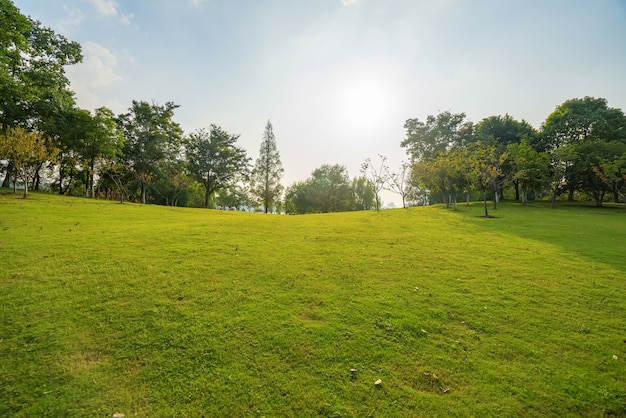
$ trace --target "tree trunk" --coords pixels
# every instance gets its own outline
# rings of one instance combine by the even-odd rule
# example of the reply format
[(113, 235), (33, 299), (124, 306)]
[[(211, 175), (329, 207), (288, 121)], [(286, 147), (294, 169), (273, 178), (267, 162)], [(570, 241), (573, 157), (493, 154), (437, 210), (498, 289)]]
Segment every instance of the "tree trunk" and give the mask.
[(23, 198), (26, 199), (28, 195), (28, 180), (26, 177), (24, 180), (24, 191)]
[(86, 192), (89, 195), (86, 197), (94, 197), (94, 173), (95, 159), (91, 158), (90, 163), (88, 177), (88, 185)]
[(494, 181), (494, 190), (493, 205), (494, 209), (497, 209), (498, 199), (498, 188), (496, 183)]
[(485, 215), (483, 216), (487, 217), (489, 216), (488, 213), (487, 199), (487, 195), (486, 190), (483, 194), (484, 209)]
[(569, 187), (568, 197), (568, 201), (574, 201), (574, 197), (575, 189), (574, 187)]
[(143, 182), (141, 182), (141, 203), (144, 204), (146, 203), (146, 190), (145, 183)]
[(451, 185), (450, 190), (450, 194), (453, 201), (453, 207), (456, 212), (458, 210), (457, 205), (456, 189), (455, 188), (453, 185)]
[(14, 172), (14, 168), (12, 163), (13, 162), (9, 161), (6, 170), (6, 175), (4, 179), (1, 187), (6, 187), (7, 189), (10, 185), (10, 181), (12, 176)]
[(209, 207), (209, 191), (207, 187), (205, 190), (205, 198), (204, 207), (208, 209)]
[(557, 194), (556, 190), (554, 191), (553, 192), (551, 198), (551, 208), (554, 208), (556, 200)]
[(33, 185), (32, 189), (36, 191), (38, 191), (40, 188), (40, 183), (41, 179), (40, 174), (41, 165), (40, 164), (40, 168), (37, 169), (35, 173), (35, 175), (33, 179)]
[(58, 184), (59, 190), (59, 194), (63, 195), (63, 164), (60, 164), (59, 167), (59, 179)]
[(65, 195), (68, 191), (70, 188), (73, 181), (74, 173), (74, 169), (72, 168), (70, 168), (70, 173), (68, 182), (66, 187), (63, 190), (62, 183), (60, 185), (60, 193), (61, 195)]
[(518, 201), (520, 200), (520, 184), (519, 180), (516, 180), (512, 183), (514, 184), (515, 192), (515, 200)]

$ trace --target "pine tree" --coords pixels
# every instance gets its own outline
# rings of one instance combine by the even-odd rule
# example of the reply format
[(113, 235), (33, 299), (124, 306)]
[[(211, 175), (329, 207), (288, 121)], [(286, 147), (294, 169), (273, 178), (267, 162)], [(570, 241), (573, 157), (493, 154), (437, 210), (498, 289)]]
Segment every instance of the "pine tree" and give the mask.
[(281, 179), (284, 171), (276, 144), (275, 138), (271, 122), (268, 120), (263, 136), (258, 159), (252, 172), (251, 183), (251, 193), (257, 199), (257, 203), (263, 205), (265, 213), (271, 212), (275, 205), (280, 199), (283, 189), (281, 183)]

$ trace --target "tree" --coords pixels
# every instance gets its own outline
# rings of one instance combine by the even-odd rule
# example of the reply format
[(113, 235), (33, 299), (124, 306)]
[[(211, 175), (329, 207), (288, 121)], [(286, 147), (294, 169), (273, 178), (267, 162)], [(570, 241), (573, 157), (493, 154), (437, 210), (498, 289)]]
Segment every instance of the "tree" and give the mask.
[(482, 197), (484, 204), (484, 209), (485, 217), (489, 217), (487, 205), (487, 195), (489, 190), (493, 188), (494, 183), (501, 173), (501, 166), (506, 157), (506, 154), (500, 154), (497, 150), (495, 146), (482, 143), (482, 141), (478, 141), (468, 146), (469, 155), (471, 155), (471, 171), (469, 171), (469, 178), (475, 189), (481, 192)]
[[(21, 126), (29, 130), (36, 130), (44, 132), (50, 136), (45, 124), (66, 101), (74, 102), (73, 94), (69, 89), (69, 82), (65, 74), (65, 67), (82, 61), (81, 47), (79, 43), (70, 41), (48, 28), (42, 26), (41, 23), (21, 14), (10, 0), (0, 0), (0, 125), (5, 129), (10, 127)], [(8, 161), (7, 172), (3, 186), (7, 186), (13, 167), (12, 161)], [(37, 172), (34, 178), (39, 178)]]
[(297, 182), (287, 188), (285, 195), (285, 211), (290, 214), (323, 213), (346, 211), (352, 210), (355, 206), (355, 196), (349, 180), (346, 168), (338, 164), (332, 165), (325, 164), (313, 171), (310, 178), (303, 182)]
[(81, 152), (91, 121), (91, 114), (86, 110), (75, 107), (72, 100), (59, 108), (56, 114), (49, 118), (45, 126), (45, 132), (48, 137), (52, 139), (56, 146), (60, 151), (57, 159), (58, 167), (58, 177), (56, 185), (60, 194), (70, 193), (77, 177), (81, 174), (80, 169), (82, 157)]
[(0, 124), (6, 127), (19, 125), (34, 127), (44, 119), (54, 102), (56, 95), (66, 93), (69, 82), (65, 74), (65, 67), (82, 61), (81, 47), (79, 43), (70, 41), (29, 17), (22, 15), (10, 0), (0, 0)]
[[(542, 140), (541, 145), (544, 149), (554, 153), (558, 148), (569, 147), (568, 155), (572, 158), (566, 161), (565, 181), (568, 192), (568, 200), (573, 200), (576, 190), (589, 190), (594, 188), (596, 179), (589, 175), (595, 159), (588, 159), (580, 152), (576, 151), (576, 147), (589, 148), (585, 145), (580, 145), (589, 142), (597, 144), (601, 142), (626, 142), (626, 117), (620, 109), (609, 108), (606, 99), (600, 98), (586, 97), (582, 99), (569, 99), (555, 109), (547, 118), (543, 125)], [(584, 184), (589, 180), (591, 184)]]
[(403, 126), (406, 130), (406, 138), (401, 142), (401, 146), (406, 148), (413, 161), (418, 161), (430, 159), (435, 157), (447, 150), (457, 146), (463, 146), (471, 137), (473, 130), (471, 122), (465, 121), (465, 113), (454, 114), (448, 111), (440, 113), (436, 116), (431, 115), (427, 116), (425, 123), (416, 118), (408, 119)]
[(621, 197), (626, 206), (626, 144), (618, 143), (614, 143), (613, 158), (600, 161), (599, 164), (593, 167), (595, 173), (610, 189), (614, 193), (616, 197), (615, 201), (618, 202), (620, 197)]
[(114, 159), (121, 155), (124, 143), (124, 137), (122, 132), (118, 129), (111, 110), (105, 107), (96, 109), (93, 116), (88, 115), (86, 131), (80, 149), (81, 158), (86, 175), (86, 197), (94, 197), (94, 189), (95, 191), (94, 178), (97, 173), (97, 164), (106, 159)]
[(412, 179), (411, 183), (424, 187), (433, 191), (440, 191), (447, 207), (453, 204), (456, 211), (457, 207), (457, 192), (468, 187), (468, 169), (469, 171), (468, 155), (465, 148), (461, 147), (457, 147), (452, 149), (444, 151), (437, 156), (428, 160), (416, 162), (412, 166)]
[(174, 160), (163, 163), (159, 169), (161, 174), (151, 188), (155, 192), (156, 203), (171, 206), (178, 206), (185, 197), (185, 193), (193, 181), (188, 174), (186, 167), (186, 162), (182, 160)]
[(129, 171), (139, 183), (141, 203), (146, 203), (146, 197), (147, 187), (151, 186), (156, 181), (155, 177), (159, 176), (167, 162), (172, 162), (179, 158), (181, 153), (181, 146), (182, 130), (177, 122), (173, 122), (174, 110), (180, 106), (168, 101), (164, 106), (143, 101), (133, 101), (129, 112), (118, 117), (118, 125), (125, 137), (124, 152), (123, 158)]
[(626, 150), (626, 143), (616, 142), (608, 142), (597, 140), (589, 140), (576, 144), (568, 145), (571, 164), (568, 168), (576, 171), (579, 184), (579, 190), (592, 198), (598, 207), (601, 207), (607, 193), (619, 193), (620, 178), (620, 163)]
[(465, 121), (465, 113), (453, 114), (449, 112), (443, 112), (435, 116), (429, 115), (424, 123), (416, 119), (408, 119), (404, 126), (407, 131), (407, 135), (400, 145), (406, 148), (412, 162), (413, 183), (421, 185), (433, 192), (439, 191), (448, 208), (453, 199), (456, 207), (456, 175), (459, 171), (456, 159), (456, 150), (463, 150), (467, 144), (473, 142), (475, 127), (470, 121)]
[(519, 143), (510, 143), (507, 147), (508, 160), (510, 163), (513, 181), (521, 185), (521, 201), (524, 206), (528, 201), (528, 190), (538, 190), (547, 178), (549, 163), (549, 157), (547, 153), (536, 151), (529, 143), (526, 137)]
[(354, 207), (354, 198), (350, 184), (346, 167), (338, 164), (332, 165), (325, 164), (313, 171), (310, 179), (311, 191), (310, 189), (311, 200), (319, 211), (323, 213), (347, 211)]
[(353, 178), (351, 185), (354, 196), (355, 210), (371, 210), (374, 205), (375, 200), (376, 200), (374, 191), (369, 182), (365, 177), (361, 176)]
[(101, 169), (101, 179), (99, 185), (100, 190), (104, 190), (107, 199), (111, 199), (116, 198), (120, 200), (120, 203), (123, 203), (125, 198), (128, 198), (128, 191), (126, 186), (127, 182), (124, 181), (124, 176), (126, 173), (126, 169), (122, 162), (109, 160), (103, 162)]
[(440, 192), (443, 200), (449, 208), (449, 191), (448, 182), (449, 178), (447, 169), (448, 164), (444, 156), (440, 156), (433, 158), (414, 162), (411, 167), (411, 183), (417, 186), (430, 191), (430, 200), (437, 202), (433, 199), (432, 192)]
[(565, 175), (567, 167), (566, 159), (569, 159), (567, 147), (561, 147), (548, 152), (549, 164), (547, 168), (547, 178), (551, 201), (551, 208), (554, 208), (557, 198), (564, 190), (566, 178)]
[(271, 122), (268, 120), (265, 129), (262, 142), (260, 147), (259, 156), (252, 171), (251, 178), (251, 194), (256, 197), (266, 213), (272, 209), (280, 198), (283, 190), (281, 183), (281, 179), (284, 172), (277, 147)]
[(47, 161), (53, 161), (58, 153), (58, 149), (54, 148), (44, 137), (42, 133), (38, 132), (30, 132), (21, 127), (7, 128), (6, 134), (0, 136), (0, 159), (6, 159), (12, 161), (15, 175), (14, 186), (14, 193), (16, 188), (17, 178), (21, 179), (24, 184), (24, 198), (28, 197), (28, 185), (34, 178), (41, 164)]
[(252, 206), (252, 202), (249, 195), (245, 189), (245, 188), (238, 184), (233, 185), (219, 190), (217, 194), (217, 204), (225, 208), (234, 208), (240, 210)]
[(215, 125), (211, 125), (210, 130), (201, 129), (189, 135), (186, 152), (188, 168), (192, 176), (203, 185), (205, 192), (204, 207), (209, 208), (210, 197), (219, 190), (233, 185), (239, 180), (247, 176), (249, 160), (244, 149), (235, 146), (239, 135), (232, 135)]
[(313, 204), (309, 201), (308, 196), (310, 185), (309, 181), (299, 181), (288, 187), (285, 192), (285, 212), (288, 214), (304, 214), (313, 212)]
[(380, 163), (377, 167), (369, 158), (361, 165), (361, 172), (368, 183), (375, 196), (375, 208), (378, 213), (380, 210), (380, 194), (385, 187), (388, 179), (387, 177), (388, 169), (385, 165), (385, 162), (387, 158), (379, 154)]
[(413, 185), (410, 181), (411, 173), (411, 165), (403, 161), (398, 172), (391, 172), (388, 167), (386, 167), (387, 189), (388, 190), (401, 196), (403, 209), (407, 207), (407, 197), (412, 193)]
[[(499, 152), (504, 152), (510, 144), (517, 144), (521, 142), (522, 138), (526, 138), (530, 145), (534, 143), (537, 136), (536, 130), (524, 120), (518, 121), (507, 114), (504, 116), (492, 116), (484, 119), (476, 125), (475, 135), (476, 139), (495, 146)], [(509, 161), (504, 161), (502, 168), (502, 175), (498, 182), (499, 186), (498, 191), (499, 196), (504, 196), (503, 189), (504, 189), (505, 179), (510, 178), (512, 180), (515, 191), (515, 200), (520, 200), (519, 180), (511, 176), (512, 168)]]

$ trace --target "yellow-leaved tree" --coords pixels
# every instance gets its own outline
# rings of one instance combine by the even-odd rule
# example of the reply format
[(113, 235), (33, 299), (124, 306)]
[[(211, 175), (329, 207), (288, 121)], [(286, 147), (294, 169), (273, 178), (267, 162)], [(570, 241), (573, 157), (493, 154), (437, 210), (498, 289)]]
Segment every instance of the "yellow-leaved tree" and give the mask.
[(4, 135), (0, 135), (0, 160), (6, 160), (10, 162), (14, 169), (15, 180), (14, 183), (14, 194), (16, 190), (17, 179), (21, 180), (24, 184), (24, 198), (28, 197), (28, 185), (34, 178), (40, 167), (47, 162), (54, 162), (59, 152), (41, 132), (32, 132), (20, 127), (8, 127)]

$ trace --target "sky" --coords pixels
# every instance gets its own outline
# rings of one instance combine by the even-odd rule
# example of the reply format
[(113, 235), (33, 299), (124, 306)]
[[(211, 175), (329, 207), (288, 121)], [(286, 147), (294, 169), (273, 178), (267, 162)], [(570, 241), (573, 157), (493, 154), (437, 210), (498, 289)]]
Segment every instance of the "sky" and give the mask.
[[(312, 171), (323, 164), (345, 165), (351, 178), (360, 175), (361, 164), (369, 158), (378, 163), (382, 154), (394, 172), (409, 158), (400, 143), (405, 137), (404, 122), (410, 118), (424, 119), (443, 111), (464, 112), (473, 123), (490, 116), (508, 114), (537, 128), (565, 100), (587, 96), (607, 98), (609, 106), (626, 110), (626, 0), (148, 0), (13, 0), (20, 11), (82, 46), (84, 61), (66, 70), (79, 107), (91, 110), (105, 105), (117, 114), (127, 111), (134, 99), (179, 105), (174, 118), (187, 133), (215, 124), (240, 137), (238, 143), (256, 160), (267, 120), (271, 121), (285, 172), (282, 184), (286, 186), (309, 177)], [(382, 201), (399, 205), (400, 197), (387, 191)]]

